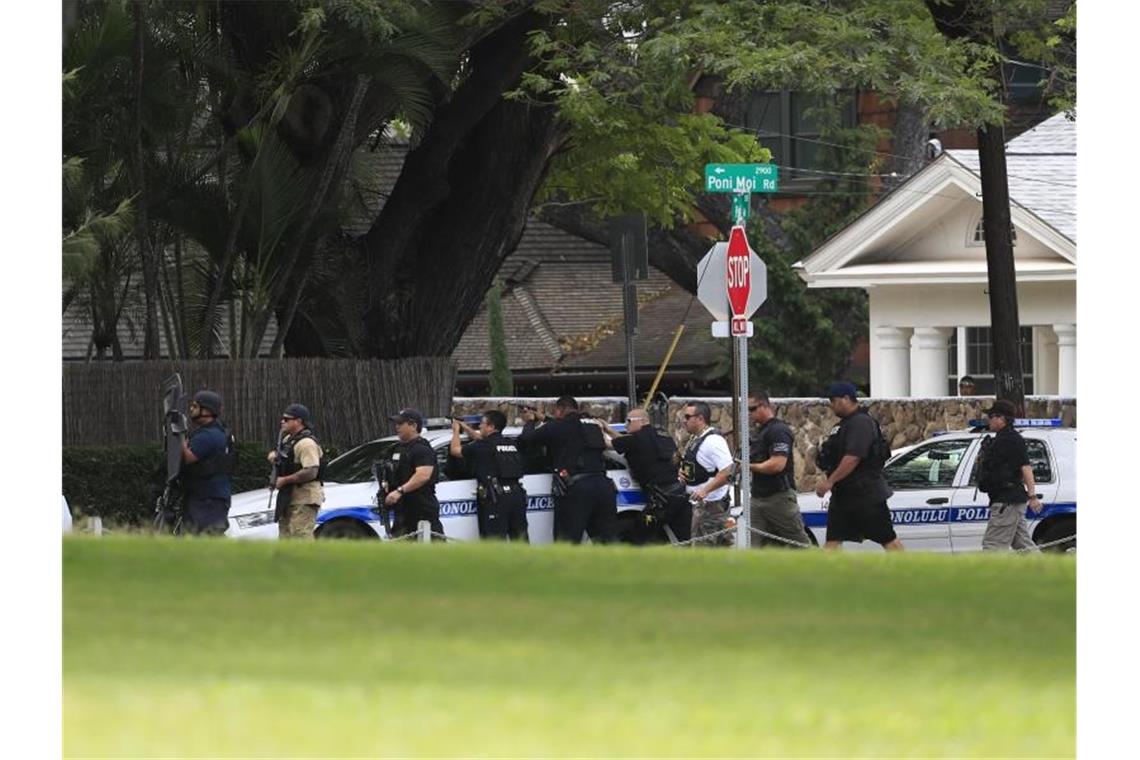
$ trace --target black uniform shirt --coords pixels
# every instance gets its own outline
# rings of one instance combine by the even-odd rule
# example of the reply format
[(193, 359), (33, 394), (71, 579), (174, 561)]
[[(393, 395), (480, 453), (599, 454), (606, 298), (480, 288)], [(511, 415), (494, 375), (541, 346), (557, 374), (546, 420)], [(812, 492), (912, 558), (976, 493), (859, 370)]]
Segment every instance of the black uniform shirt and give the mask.
[(653, 485), (671, 485), (677, 482), (677, 466), (669, 459), (662, 459), (657, 438), (661, 436), (652, 426), (647, 424), (634, 433), (613, 438), (614, 450), (625, 456), (634, 479), (644, 486)]
[(1021, 467), (1030, 464), (1026, 444), (1020, 433), (1008, 425), (995, 435), (987, 455), (990, 459), (992, 472), (1009, 484), (989, 494), (990, 502), (1009, 503), (1022, 503), (1027, 501), (1028, 495), (1021, 477)]
[(861, 458), (855, 470), (844, 479), (852, 481), (870, 476), (881, 471), (881, 467), (874, 466), (870, 459), (872, 447), (878, 436), (878, 426), (874, 419), (864, 411), (859, 410), (840, 421), (840, 426), (843, 445), (837, 460), (841, 461), (843, 456), (852, 455)]
[(471, 477), (480, 480), (496, 476), (498, 471), (495, 459), (496, 446), (509, 443), (499, 431), (483, 439), (471, 442), (463, 446), (463, 457), (468, 463)]
[(396, 461), (395, 486), (400, 486), (407, 482), (418, 467), (430, 465), (433, 469), (432, 476), (429, 481), (413, 491), (406, 491), (400, 501), (410, 506), (439, 508), (435, 493), (436, 468), (438, 464), (434, 450), (428, 442), (420, 436), (408, 442), (399, 444), (396, 450), (400, 458)]
[(560, 420), (552, 420), (537, 428), (533, 421), (527, 422), (517, 439), (517, 443), (522, 447), (545, 446), (554, 470), (567, 470), (572, 474), (587, 472), (605, 472), (605, 466), (603, 454), (604, 449), (584, 449), (584, 435), (580, 429), (583, 425), (579, 413), (569, 413)]
[(774, 456), (787, 456), (786, 466), (780, 473), (772, 474), (752, 473), (752, 496), (769, 496), (793, 487), (794, 479), (794, 434), (788, 425), (777, 418), (772, 418), (759, 427), (756, 437), (750, 441), (750, 462), (757, 463), (766, 461)]

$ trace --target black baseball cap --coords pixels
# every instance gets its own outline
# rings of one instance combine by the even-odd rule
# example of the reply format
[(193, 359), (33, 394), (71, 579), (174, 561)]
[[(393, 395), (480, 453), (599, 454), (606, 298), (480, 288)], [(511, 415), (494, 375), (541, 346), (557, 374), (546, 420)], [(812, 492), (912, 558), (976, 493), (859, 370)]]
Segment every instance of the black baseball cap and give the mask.
[(422, 413), (415, 409), (408, 408), (402, 410), (396, 414), (389, 417), (391, 421), (404, 423), (405, 422), (410, 422), (416, 425), (418, 429), (422, 429), (424, 422), (424, 417)]
[(1011, 418), (1016, 416), (1016, 408), (1012, 402), (1004, 399), (1000, 399), (995, 401), (993, 405), (989, 408), (984, 410), (983, 414), (990, 416), (996, 415)]
[(310, 411), (304, 405), (297, 403), (292, 403), (287, 406), (283, 412), (283, 417), (291, 417), (299, 419), (307, 424), (310, 419)]

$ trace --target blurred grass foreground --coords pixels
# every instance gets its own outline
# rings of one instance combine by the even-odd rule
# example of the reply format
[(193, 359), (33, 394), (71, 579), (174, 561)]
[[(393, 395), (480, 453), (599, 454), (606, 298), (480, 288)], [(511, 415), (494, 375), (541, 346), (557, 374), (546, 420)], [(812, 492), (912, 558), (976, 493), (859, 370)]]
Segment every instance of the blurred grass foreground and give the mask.
[(1062, 556), (829, 555), (810, 553), (495, 545), (381, 545), (361, 542), (267, 543), (127, 537), (73, 538), (64, 543), (64, 747), (66, 756), (537, 756), (1071, 756), (1075, 754), (1075, 558)]

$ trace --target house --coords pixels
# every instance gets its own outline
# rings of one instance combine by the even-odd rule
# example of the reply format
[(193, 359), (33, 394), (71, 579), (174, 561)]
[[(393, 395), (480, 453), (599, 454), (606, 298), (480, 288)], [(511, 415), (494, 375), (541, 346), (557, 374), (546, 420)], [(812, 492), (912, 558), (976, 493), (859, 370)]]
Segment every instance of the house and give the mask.
[[(914, 397), (954, 395), (958, 376), (969, 373), (978, 381), (979, 393), (993, 392), (986, 257), (982, 229), (982, 204), (977, 152), (950, 149), (921, 169), (795, 266), (809, 287), (864, 288), (869, 296), (871, 395), (879, 397)], [(1076, 124), (1059, 113), (1006, 144), (1023, 361), (1027, 393), (1076, 396)]]

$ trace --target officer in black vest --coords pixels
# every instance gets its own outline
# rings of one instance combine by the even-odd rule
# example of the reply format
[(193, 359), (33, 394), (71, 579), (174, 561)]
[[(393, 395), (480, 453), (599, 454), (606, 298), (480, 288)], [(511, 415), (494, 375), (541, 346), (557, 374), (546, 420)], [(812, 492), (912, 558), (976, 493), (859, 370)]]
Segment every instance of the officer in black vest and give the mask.
[[(478, 429), (473, 428), (460, 420), (454, 418), (449, 452), (452, 457), (461, 458), (470, 464), (472, 476), (477, 480), (478, 523), (481, 537), (528, 541), (527, 510), (527, 496), (522, 484), (523, 463), (515, 443), (504, 438), (502, 432), (506, 425), (506, 416), (498, 410), (490, 410), (482, 414)], [(461, 444), (460, 435), (461, 429), (465, 429), (472, 441), (465, 446)]]
[(554, 505), (554, 540), (580, 543), (585, 531), (594, 542), (607, 543), (616, 540), (616, 488), (605, 472), (604, 453), (606, 446), (604, 434), (598, 420), (580, 414), (577, 401), (571, 396), (562, 396), (555, 402), (554, 419), (536, 428), (537, 411), (530, 409), (523, 409), (524, 428), (517, 441), (521, 447), (545, 446), (553, 466), (552, 489)]
[(752, 390), (748, 397), (749, 420), (756, 426), (750, 439), (751, 503), (751, 526), (772, 536), (761, 535), (754, 545), (799, 548), (811, 546), (810, 540), (806, 533), (795, 490), (794, 434), (789, 426), (775, 415), (769, 396), (761, 390)]
[(189, 408), (189, 418), (195, 427), (183, 443), (181, 478), (185, 496), (185, 528), (192, 534), (222, 535), (227, 529), (231, 495), (231, 477), (237, 463), (231, 435), (219, 419), (222, 409), (222, 397), (214, 391), (202, 390), (195, 394)]
[(1010, 549), (1033, 552), (1038, 550), (1029, 533), (1026, 518), (1026, 505), (1036, 514), (1043, 509), (1037, 493), (1033, 471), (1024, 439), (1014, 426), (1016, 407), (1010, 400), (999, 399), (983, 413), (987, 415), (989, 430), (995, 434), (991, 440), (983, 440), (979, 463), (977, 483), (980, 490), (988, 494), (990, 501), (990, 511), (982, 543), (982, 551), (1006, 551)]
[[(603, 429), (612, 439), (610, 446), (624, 456), (632, 476), (641, 487), (646, 501), (645, 519), (651, 541), (688, 541), (691, 535), (692, 505), (686, 496), (684, 486), (677, 478), (677, 446), (672, 438), (656, 429), (650, 422), (647, 410), (636, 407), (629, 412), (626, 422), (626, 434), (621, 434), (603, 422)], [(635, 536), (635, 542), (641, 543), (644, 535)]]
[(416, 532), (420, 520), (430, 521), (432, 532), (442, 537), (444, 531), (439, 516), (439, 503), (435, 493), (436, 472), (438, 464), (433, 447), (420, 435), (424, 424), (424, 416), (416, 409), (405, 409), (389, 418), (395, 423), (395, 429), (399, 442), (393, 457), (395, 468), (393, 482), (398, 485), (385, 496), (385, 504), (396, 512), (391, 536), (398, 537)]
[(894, 531), (887, 500), (892, 494), (881, 471), (890, 453), (877, 422), (858, 404), (856, 387), (848, 382), (835, 382), (827, 390), (832, 410), (840, 419), (820, 449), (816, 462), (827, 474), (827, 478), (816, 487), (816, 494), (821, 497), (832, 490), (832, 497), (828, 508), (826, 549), (839, 549), (843, 541), (861, 542), (865, 539), (873, 540), (888, 550), (903, 550), (903, 545)]

